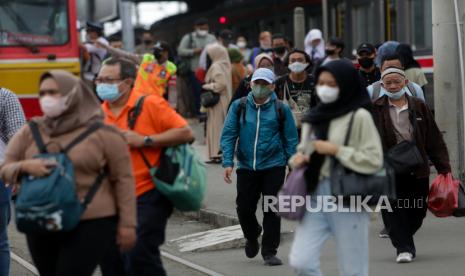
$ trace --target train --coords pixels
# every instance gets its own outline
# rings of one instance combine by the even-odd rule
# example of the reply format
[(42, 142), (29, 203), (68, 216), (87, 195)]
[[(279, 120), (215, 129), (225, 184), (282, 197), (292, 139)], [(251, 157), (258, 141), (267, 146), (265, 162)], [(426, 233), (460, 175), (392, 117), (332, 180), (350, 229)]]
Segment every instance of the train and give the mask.
[[(153, 24), (151, 30), (156, 38), (168, 41), (175, 49), (183, 35), (193, 30), (193, 22), (198, 18), (203, 17), (208, 18), (212, 32), (217, 33), (223, 29), (230, 29), (237, 35), (243, 35), (248, 39), (250, 47), (258, 44), (258, 35), (260, 31), (267, 30), (273, 33), (281, 33), (287, 36), (292, 40), (294, 31), (293, 15), (295, 7), (302, 7), (305, 12), (305, 26), (306, 32), (314, 28), (323, 29), (323, 18), (327, 18), (327, 30), (326, 37), (339, 37), (346, 43), (345, 56), (355, 60), (356, 47), (366, 41), (375, 45), (389, 40), (393, 40), (410, 44), (414, 51), (415, 57), (422, 67), (428, 81), (425, 95), (428, 103), (432, 108), (434, 99), (433, 82), (433, 69), (434, 63), (432, 53), (432, 0), (228, 0), (214, 6), (208, 10), (201, 12), (181, 14), (166, 18)], [(328, 14), (323, 16), (323, 10)], [(326, 5), (327, 9), (323, 9), (323, 5)]]

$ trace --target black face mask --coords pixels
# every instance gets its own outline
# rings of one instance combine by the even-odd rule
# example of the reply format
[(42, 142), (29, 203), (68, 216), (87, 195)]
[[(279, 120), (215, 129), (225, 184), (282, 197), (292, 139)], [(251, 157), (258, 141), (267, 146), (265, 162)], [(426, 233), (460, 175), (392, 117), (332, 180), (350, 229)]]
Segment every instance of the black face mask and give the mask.
[(160, 61), (162, 58), (162, 52), (158, 50), (155, 50), (154, 53), (154, 55), (157, 61)]
[(358, 59), (358, 61), (361, 67), (367, 69), (371, 68), (374, 64), (374, 58), (365, 57), (363, 58)]
[(329, 55), (334, 55), (336, 52), (336, 50), (334, 49), (325, 49), (325, 51), (326, 55), (331, 56)]
[(153, 43), (152, 40), (145, 40), (142, 42), (146, 45), (149, 45)]
[(273, 48), (273, 50), (276, 54), (281, 55), (283, 55), (286, 51), (286, 47), (282, 46), (278, 47)]

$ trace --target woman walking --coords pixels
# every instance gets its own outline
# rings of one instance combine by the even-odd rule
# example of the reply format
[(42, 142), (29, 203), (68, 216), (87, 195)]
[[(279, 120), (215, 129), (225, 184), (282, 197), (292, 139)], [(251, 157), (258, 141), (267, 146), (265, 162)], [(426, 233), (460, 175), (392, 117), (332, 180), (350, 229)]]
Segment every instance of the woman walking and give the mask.
[[(334, 158), (345, 167), (356, 172), (366, 174), (373, 174), (381, 169), (383, 162), (383, 154), (380, 138), (370, 113), (362, 107), (367, 105), (369, 101), (366, 91), (361, 82), (356, 69), (345, 61), (334, 61), (320, 67), (316, 73), (317, 82), (316, 91), (320, 101), (316, 107), (311, 110), (304, 120), (301, 143), (298, 147), (298, 152), (290, 161), (291, 166), (295, 167), (308, 166), (306, 172), (306, 181), (312, 196), (312, 205), (316, 197), (332, 195), (329, 177), (331, 172), (330, 161)], [(331, 236), (335, 237), (338, 252), (340, 275), (347, 275), (368, 276), (368, 236), (369, 216), (368, 212), (311, 212), (307, 211), (297, 229), (290, 255), (290, 265), (295, 268), (297, 275), (305, 275), (318, 276), (322, 275), (319, 261), (321, 250), (326, 240)], [(352, 129), (347, 145), (344, 145), (344, 140), (352, 120)]]
[[(136, 240), (135, 231), (136, 222), (135, 211), (135, 188), (130, 166), (130, 158), (125, 139), (112, 127), (102, 126), (90, 134), (66, 153), (73, 165), (75, 177), (75, 187), (78, 198), (82, 201), (105, 166), (108, 172), (92, 200), (84, 212), (78, 225), (70, 231), (59, 231), (44, 233), (26, 233), (28, 247), (35, 265), (42, 276), (52, 275), (61, 276), (90, 276), (107, 252), (116, 241), (122, 251), (129, 250)], [(90, 89), (80, 80), (68, 72), (56, 70), (42, 74), (40, 81), (39, 102), (44, 115), (33, 120), (48, 152), (56, 152), (64, 148), (92, 126), (101, 122), (103, 125), (103, 116), (98, 99)], [(0, 176), (5, 183), (18, 185), (23, 174), (39, 178), (49, 175), (57, 164), (53, 161), (33, 157), (39, 153), (30, 125), (26, 125), (13, 137), (7, 147), (4, 163), (0, 171)]]
[(219, 102), (214, 106), (207, 109), (207, 135), (208, 157), (211, 163), (220, 164), (222, 160), (220, 152), (220, 138), (232, 94), (231, 65), (229, 57), (226, 48), (218, 44), (213, 44), (207, 48), (208, 57), (211, 59), (211, 66), (209, 66), (205, 79), (205, 84), (203, 85), (203, 89), (212, 91), (214, 93), (218, 93), (220, 97)]

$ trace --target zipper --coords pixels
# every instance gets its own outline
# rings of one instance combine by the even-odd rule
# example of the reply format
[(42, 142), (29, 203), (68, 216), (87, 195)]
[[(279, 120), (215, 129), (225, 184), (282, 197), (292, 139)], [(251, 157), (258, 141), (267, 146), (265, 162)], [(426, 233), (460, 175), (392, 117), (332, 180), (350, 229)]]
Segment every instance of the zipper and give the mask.
[(259, 132), (260, 120), (260, 116), (261, 108), (262, 107), (258, 106), (257, 119), (256, 133), (254, 147), (254, 155), (253, 166), (253, 170), (256, 170), (256, 156), (257, 150), (258, 138)]

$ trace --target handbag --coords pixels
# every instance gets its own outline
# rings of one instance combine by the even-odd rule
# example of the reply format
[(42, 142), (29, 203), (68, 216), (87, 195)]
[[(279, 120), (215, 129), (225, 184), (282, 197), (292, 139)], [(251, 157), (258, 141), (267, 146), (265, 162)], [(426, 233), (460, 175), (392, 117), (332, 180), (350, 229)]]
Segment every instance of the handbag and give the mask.
[(283, 102), (287, 104), (290, 107), (293, 118), (295, 122), (295, 124), (297, 128), (301, 128), (302, 122), (303, 117), (304, 119), (305, 113), (305, 112), (301, 110), (297, 103), (293, 99), (290, 94), (288, 84), (286, 80), (284, 87), (284, 91)]
[(465, 216), (465, 187), (463, 183), (459, 183), (458, 190), (458, 207), (453, 211), (452, 215), (455, 217), (461, 217)]
[[(409, 141), (406, 139), (392, 147), (386, 152), (387, 160), (397, 174), (404, 174), (413, 172), (417, 168), (425, 162), (416, 144), (414, 137), (413, 140)], [(414, 134), (417, 128), (416, 115), (413, 110), (413, 124), (414, 130), (413, 132)], [(401, 134), (397, 130), (393, 125), (394, 131), (401, 137), (403, 138)]]
[[(141, 156), (150, 173), (153, 183), (156, 184), (156, 189), (160, 191), (165, 197), (169, 199), (176, 209), (183, 211), (198, 211), (201, 207), (202, 202), (205, 194), (206, 186), (206, 167), (199, 157), (194, 149), (188, 144), (181, 145), (165, 148), (160, 158), (160, 163), (158, 167), (152, 165), (144, 153), (142, 149), (138, 149)], [(137, 118), (141, 112), (145, 96), (143, 96), (138, 99), (134, 108), (130, 113), (128, 117), (128, 126), (131, 130), (134, 128)]]
[(200, 96), (201, 98), (201, 105), (206, 108), (210, 108), (215, 106), (219, 102), (220, 98), (220, 94), (209, 90), (203, 90)]
[[(395, 172), (386, 161), (382, 168), (377, 172), (373, 174), (364, 174), (358, 173), (343, 166), (337, 159), (333, 157), (332, 160), (330, 177), (332, 194), (335, 196), (342, 196), (345, 202), (352, 196), (360, 196), (364, 198), (369, 197), (368, 204), (372, 205), (377, 204), (381, 196), (385, 196), (389, 199), (396, 199), (395, 182)], [(349, 140), (352, 129), (355, 113), (355, 111), (351, 117), (348, 130), (345, 139), (344, 146), (348, 145)]]
[[(307, 192), (307, 187), (305, 177), (306, 166), (302, 167), (294, 170), (289, 174), (285, 183), (282, 188), (278, 194), (278, 198), (288, 198), (292, 203), (292, 197), (300, 197), (305, 199)], [(306, 209), (305, 205), (302, 206), (294, 204), (296, 206), (290, 206), (288, 210), (284, 210), (284, 206), (278, 206), (278, 214), (282, 217), (289, 220), (300, 221), (303, 217), (305, 213)], [(278, 200), (278, 204), (283, 203), (282, 201)], [(295, 210), (291, 209), (295, 207)]]

